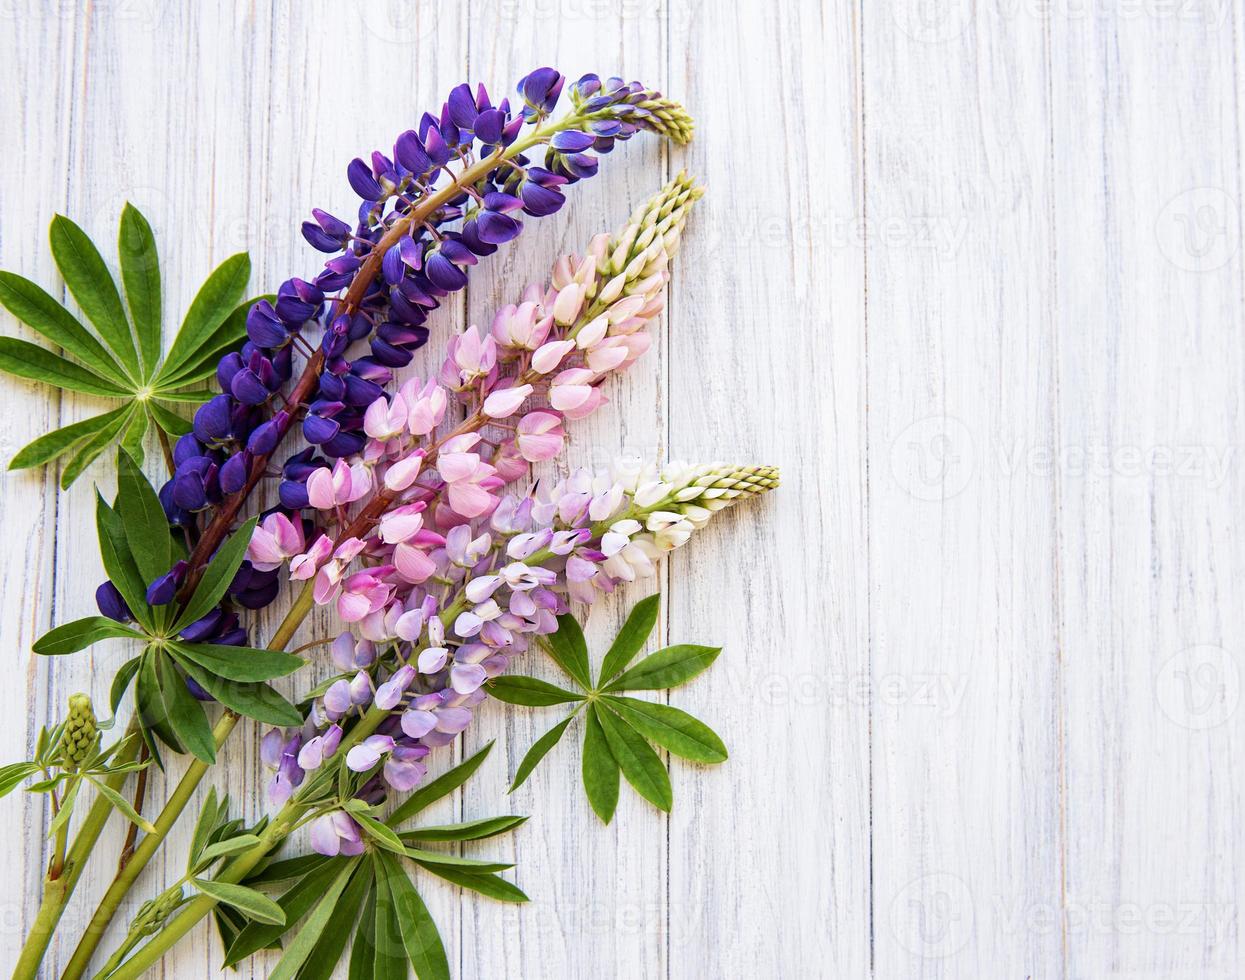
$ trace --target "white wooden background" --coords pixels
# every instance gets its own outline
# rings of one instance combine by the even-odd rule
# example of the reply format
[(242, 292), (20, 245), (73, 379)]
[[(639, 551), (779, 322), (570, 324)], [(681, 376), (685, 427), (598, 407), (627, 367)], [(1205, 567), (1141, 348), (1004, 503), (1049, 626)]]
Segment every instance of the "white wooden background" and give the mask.
[[(690, 167), (711, 189), (687, 232), (659, 342), (576, 437), (571, 462), (601, 462), (616, 451), (781, 464), (780, 493), (720, 521), (665, 567), (662, 637), (725, 645), (719, 665), (672, 699), (713, 723), (733, 755), (712, 771), (672, 762), (677, 804), (668, 820), (626, 790), (614, 825), (594, 825), (578, 784), (577, 751), (564, 744), (514, 798), (502, 797), (508, 773), (555, 714), (493, 705), (468, 739), (499, 739), (496, 755), (455, 808), (470, 817), (514, 809), (534, 819), (491, 853), (513, 853), (532, 904), (518, 911), (432, 886), (428, 896), (462, 978), (734, 977), (1233, 978), (1245, 972), (1237, 914), (1245, 885), (1240, 684), (1245, 645), (1245, 403), (1245, 277), (1241, 255), (1242, 0), (791, 0), (734, 4), (670, 0), (306, 3), (0, 0), (0, 264), (57, 288), (45, 227), (61, 211), (110, 243), (123, 201), (133, 200), (153, 222), (164, 257), (167, 314), (182, 310), (205, 271), (232, 251), (251, 250), (257, 289), (319, 267), (296, 228), (312, 206), (353, 209), (343, 167), (358, 152), (386, 146), (463, 77), (502, 93), (534, 65), (634, 76), (686, 102), (699, 126), (688, 150), (665, 150), (648, 138), (620, 148), (563, 211), (477, 271), (463, 303), (437, 314), (426, 365), (450, 330), (482, 320), (559, 255), (618, 222), (675, 168)], [(91, 519), (91, 478), (60, 495), (51, 471), (3, 475), (0, 645), (11, 667), (0, 689), (0, 756), (25, 759), (37, 730), (79, 688), (101, 700), (125, 651), (115, 644), (50, 664), (28, 650), (48, 626), (89, 613), (100, 570)], [(36, 907), (47, 816), (20, 793), (0, 802), (0, 966), (10, 966)], [(4, 377), (0, 458), (92, 406)], [(254, 733), (233, 739), (213, 779), (249, 801), (261, 792)], [(79, 928), (108, 878), (122, 829), (112, 826), (65, 922)], [(221, 957), (205, 927), (163, 967), (169, 978), (214, 976)], [(179, 830), (143, 881), (136, 902), (178, 873), (189, 830)], [(591, 613), (590, 636), (606, 639), (625, 606), (608, 602)], [(72, 946), (60, 940), (46, 961), (52, 977)], [(239, 975), (262, 977), (273, 961), (257, 957)]]

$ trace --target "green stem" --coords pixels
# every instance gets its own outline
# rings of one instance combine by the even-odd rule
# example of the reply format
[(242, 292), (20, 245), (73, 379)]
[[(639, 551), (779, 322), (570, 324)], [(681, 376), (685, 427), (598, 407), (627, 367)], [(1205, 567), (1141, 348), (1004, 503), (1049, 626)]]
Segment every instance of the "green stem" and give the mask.
[[(76, 980), (84, 975), (90, 960), (122, 902), (183, 811), (209, 768), (208, 764), (196, 759), (191, 764), (155, 821), (155, 831), (144, 836), (131, 858), (117, 873), (95, 911), (60, 980)], [(312, 583), (308, 582), (269, 642), (268, 649), (280, 649), (286, 646), (313, 606)], [(241, 717), (234, 712), (226, 710), (213, 729), (214, 740), (218, 753)]]
[[(261, 842), (233, 859), (213, 880), (238, 884), (260, 864), (292, 831), (309, 804), (302, 802), (316, 786), (318, 781), (314, 779), (303, 786), (295, 798), (288, 802), (261, 835)], [(103, 973), (111, 980), (138, 977), (157, 962), (169, 949), (216, 906), (218, 900), (201, 893), (190, 902), (152, 940), (112, 973)], [(343, 752), (372, 733), (390, 715), (390, 711), (372, 707), (343, 740), (337, 752)], [(61, 980), (75, 976), (67, 972)], [(109, 963), (118, 957), (114, 954)]]
[[(14, 980), (30, 980), (35, 977), (57, 925), (84, 869), (87, 860), (113, 809), (111, 803), (101, 794), (96, 799), (83, 821), (65, 856), (60, 876), (46, 878), (41, 903), (30, 932), (23, 947), (13, 975)], [(114, 764), (127, 764), (138, 754), (140, 739), (134, 738), (118, 755)], [(128, 773), (117, 773), (108, 777), (107, 782), (110, 788), (120, 790)], [(131, 720), (127, 736), (138, 732), (136, 721)]]
[[(325, 767), (318, 771), (281, 810), (261, 836), (261, 842), (232, 860), (213, 880), (239, 883), (295, 829), (308, 806), (305, 800), (314, 799), (321, 785), (333, 777), (333, 767)], [(217, 900), (202, 894), (194, 899), (144, 947), (114, 973), (106, 974), (110, 980), (139, 976), (152, 965), (199, 921), (215, 907)], [(391, 716), (392, 711), (372, 706), (342, 740), (336, 754), (345, 753), (354, 745), (373, 733), (385, 719)], [(451, 621), (463, 609), (461, 599), (440, 614), (443, 621)], [(69, 980), (72, 974), (66, 973), (61, 980)]]

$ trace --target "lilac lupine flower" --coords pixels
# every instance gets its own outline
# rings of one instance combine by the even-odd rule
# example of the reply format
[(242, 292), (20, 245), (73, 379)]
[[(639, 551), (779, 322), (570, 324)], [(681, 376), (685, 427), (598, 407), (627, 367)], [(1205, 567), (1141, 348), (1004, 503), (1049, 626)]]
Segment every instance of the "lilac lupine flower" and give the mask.
[[(777, 486), (777, 472), (767, 467), (690, 466), (641, 467), (622, 464), (603, 474), (579, 470), (555, 485), (540, 486), (531, 497), (509, 497), (488, 517), (455, 527), (431, 556), (442, 584), (432, 591), (423, 586), (395, 582), (391, 608), (375, 615), (369, 626), (379, 634), (414, 611), (421, 628), (408, 640), (390, 632), (371, 667), (331, 685), (297, 737), (313, 767), (321, 761), (319, 749), (304, 748), (329, 733), (331, 723), (347, 729), (346, 715), (366, 704), (386, 715), (375, 730), (348, 750), (345, 765), (354, 772), (368, 773), (380, 766), (385, 785), (400, 792), (412, 788), (424, 776), (423, 759), (429, 750), (448, 744), (471, 724), (475, 709), (486, 699), (485, 681), (504, 672), (514, 657), (525, 653), (533, 639), (557, 630), (557, 615), (567, 611), (570, 601), (591, 602), (599, 595), (652, 570), (655, 557), (682, 544), (718, 510)], [(368, 785), (370, 797), (380, 792), (375, 784)]]
[(347, 856), (355, 856), (363, 853), (364, 847), (361, 828), (350, 815), (342, 811), (335, 811), (316, 818), (310, 825), (310, 840), (312, 848), (320, 854), (331, 857), (340, 855)]

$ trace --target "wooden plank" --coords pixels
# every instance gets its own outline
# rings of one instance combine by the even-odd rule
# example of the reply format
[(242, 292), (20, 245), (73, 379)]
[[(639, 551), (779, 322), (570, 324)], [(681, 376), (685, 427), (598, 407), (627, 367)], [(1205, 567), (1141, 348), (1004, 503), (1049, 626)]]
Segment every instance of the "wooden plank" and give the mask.
[(769, 7), (740, 5), (727, 17), (673, 5), (670, 18), (671, 90), (691, 106), (699, 126), (687, 160), (709, 188), (675, 279), (669, 373), (672, 458), (780, 464), (784, 483), (777, 494), (724, 515), (671, 559), (669, 641), (722, 644), (726, 651), (706, 676), (669, 699), (710, 723), (725, 738), (732, 758), (718, 769), (672, 764), (678, 798), (670, 827), (670, 976), (867, 976), (869, 965), (868, 701), (847, 696), (868, 678), (863, 254), (860, 247), (861, 179), (858, 24), (853, 9), (805, 2)]
[(969, 24), (864, 10), (868, 328), (870, 667), (880, 697), (872, 712), (874, 969), (879, 977), (1058, 976), (1060, 930), (1030, 931), (1014, 917), (1060, 908), (1054, 485), (1048, 476), (1012, 459), (1011, 452), (1051, 446), (1053, 397), (1048, 80), (1042, 32), (1026, 17), (981, 16)]
[(1122, 9), (1091, 18), (1054, 17), (1051, 24), (1056, 210), (1059, 443), (1068, 456), (1058, 470), (1067, 844), (1067, 976), (1236, 977), (1243, 969), (1237, 935), (1244, 838), (1240, 823), (1241, 777), (1234, 767), (1243, 726), (1239, 705), (1243, 623), (1239, 603), (1245, 560), (1240, 531), (1243, 349), (1239, 41), (1234, 39), (1226, 4), (1126, 14)]
[[(464, 942), (460, 976), (640, 977), (666, 973), (666, 819), (625, 787), (614, 822), (604, 828), (588, 808), (579, 776), (580, 722), (522, 789), (507, 798), (501, 794), (526, 749), (562, 715), (552, 709), (511, 708), (490, 703), (467, 734), (470, 749), (496, 737), (495, 757), (463, 797), (466, 817), (513, 811), (533, 817), (515, 836), (516, 879), (533, 900), (519, 909), (475, 899), (464, 904), (464, 926), (489, 942)], [(529, 71), (546, 63), (565, 73), (569, 84), (587, 72), (623, 76), (660, 88), (664, 82), (663, 37), (655, 5), (541, 4), (532, 9), (501, 1), (472, 4), (470, 77), (486, 83), (491, 93), (514, 95), (514, 84)], [(521, 240), (476, 272), (468, 289), (469, 321), (488, 326), (498, 305), (517, 301), (526, 282), (545, 282), (557, 256), (582, 251), (592, 235), (618, 227), (665, 180), (664, 152), (656, 138), (642, 134), (601, 159), (600, 174), (567, 190), (568, 204), (555, 216), (528, 220)], [(667, 359), (664, 324), (657, 328), (657, 343), (625, 376), (607, 385), (609, 403), (589, 419), (570, 425), (570, 445), (555, 471), (604, 466), (620, 452), (654, 457), (664, 450), (666, 414), (663, 372)], [(590, 647), (599, 658), (630, 605), (657, 585), (649, 580), (595, 605), (586, 625)], [(557, 681), (557, 668), (534, 652), (514, 669)]]
[[(33, 641), (50, 627), (57, 595), (55, 552), (57, 535), (58, 473), (45, 470), (9, 471), (6, 464), (27, 442), (78, 416), (73, 398), (46, 387), (4, 375), (0, 377), (0, 398), (9, 409), (0, 439), (5, 470), (0, 471), (0, 522), (9, 545), (0, 554), (0, 608), (0, 643), (9, 656), (10, 672), (3, 690), (0, 735), (6, 762), (31, 756), (39, 729), (51, 713), (59, 711), (76, 681), (61, 671), (54, 672), (29, 651)], [(0, 86), (13, 95), (0, 101), (0, 128), (25, 136), (12, 142), (0, 183), (0, 266), (38, 282), (60, 299), (64, 294), (49, 250), (46, 230), (54, 212), (65, 208), (69, 182), (55, 175), (68, 173), (73, 144), (70, 130), (46, 125), (44, 120), (69, 114), (74, 104), (72, 22), (70, 18), (37, 18), (15, 21), (0, 33)], [(0, 969), (9, 974), (38, 907), (44, 870), (51, 851), (45, 844), (48, 822), (44, 798), (15, 793), (0, 801), (0, 819), (9, 830), (5, 858), (8, 892), (2, 907), (6, 942), (0, 945)], [(39, 343), (39, 337), (2, 312), (4, 334)]]

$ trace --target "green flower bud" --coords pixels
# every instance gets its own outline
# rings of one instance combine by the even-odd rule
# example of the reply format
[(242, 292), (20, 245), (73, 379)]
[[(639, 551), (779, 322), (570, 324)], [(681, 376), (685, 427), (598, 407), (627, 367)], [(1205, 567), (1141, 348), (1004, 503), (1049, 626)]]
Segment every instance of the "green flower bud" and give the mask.
[(94, 749), (98, 736), (97, 720), (93, 708), (90, 697), (83, 693), (74, 693), (68, 700), (68, 715), (62, 741), (63, 757), (67, 768), (76, 769), (85, 761)]

